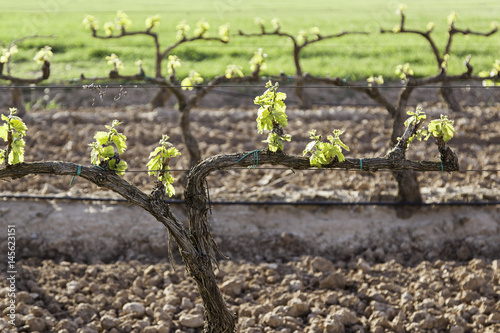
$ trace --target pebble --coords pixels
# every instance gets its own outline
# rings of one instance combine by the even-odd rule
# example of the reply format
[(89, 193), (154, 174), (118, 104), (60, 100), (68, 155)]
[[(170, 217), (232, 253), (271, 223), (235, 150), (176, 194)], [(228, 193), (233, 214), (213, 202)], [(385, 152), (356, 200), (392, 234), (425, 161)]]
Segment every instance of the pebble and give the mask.
[(124, 314), (132, 314), (134, 317), (139, 318), (143, 316), (145, 312), (145, 306), (142, 304), (138, 302), (132, 302), (130, 303), (126, 303), (123, 307), (122, 309)]
[[(422, 330), (461, 333), (472, 331), (496, 332), (500, 322), (500, 304), (493, 291), (498, 278), (498, 263), (475, 259), (463, 264), (451, 261), (423, 262), (413, 267), (391, 262), (374, 264), (365, 259), (353, 258), (352, 262), (338, 265), (322, 257), (306, 256), (290, 262), (255, 264), (247, 262), (224, 262), (218, 275), (218, 283), (230, 309), (238, 315), (238, 332), (281, 332), (286, 333), (309, 332), (379, 332), (392, 331), (398, 333)], [(26, 277), (27, 290), (17, 291), (19, 328), (25, 331), (85, 332), (90, 333), (104, 330), (110, 332), (195, 332), (204, 326), (204, 313), (196, 286), (179, 267), (175, 273), (164, 263), (142, 265), (136, 262), (108, 264), (85, 265), (44, 261), (35, 266), (29, 266), (22, 261), (18, 265), (29, 267), (32, 277)], [(6, 295), (8, 290), (0, 283), (0, 295)], [(48, 274), (43, 284), (39, 278), (40, 274)], [(69, 309), (65, 317), (61, 319), (62, 308)], [(159, 276), (162, 282), (148, 283)], [(139, 297), (135, 289), (140, 289), (144, 297)], [(34, 297), (35, 288), (41, 293)]]
[(186, 314), (182, 314), (179, 318), (179, 323), (183, 326), (191, 328), (198, 328), (203, 326), (204, 324), (204, 320), (203, 315), (199, 314), (184, 313)]

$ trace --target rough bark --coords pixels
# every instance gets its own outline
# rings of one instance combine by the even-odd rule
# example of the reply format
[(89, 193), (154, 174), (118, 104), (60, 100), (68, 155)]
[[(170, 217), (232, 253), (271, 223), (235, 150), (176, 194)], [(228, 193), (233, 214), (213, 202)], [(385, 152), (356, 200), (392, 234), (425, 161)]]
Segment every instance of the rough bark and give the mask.
[(297, 96), (299, 104), (299, 108), (303, 110), (306, 110), (311, 109), (312, 105), (311, 99), (309, 95), (304, 91), (304, 83), (302, 80), (296, 82), (295, 92)]
[(442, 84), (441, 88), (439, 89), (440, 95), (441, 97), (448, 106), (449, 109), (455, 112), (462, 112), (463, 110), (454, 93), (453, 94), (453, 90), (450, 86), (450, 82), (445, 80)]
[(158, 89), (156, 93), (148, 104), (149, 108), (152, 110), (159, 107), (163, 107), (168, 100), (172, 94), (170, 90), (162, 87), (162, 88)]
[(22, 88), (18, 87), (13, 87), (11, 90), (11, 106), (17, 108), (17, 110), (16, 115), (20, 117), (24, 117), (26, 113), (26, 108), (23, 99), (23, 95)]

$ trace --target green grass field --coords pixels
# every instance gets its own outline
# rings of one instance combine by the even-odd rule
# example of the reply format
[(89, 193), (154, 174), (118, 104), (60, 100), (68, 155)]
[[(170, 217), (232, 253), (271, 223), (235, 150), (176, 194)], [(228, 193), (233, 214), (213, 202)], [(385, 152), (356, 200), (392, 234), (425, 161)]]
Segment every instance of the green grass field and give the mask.
[[(315, 75), (348, 76), (352, 79), (363, 79), (369, 76), (382, 74), (387, 79), (395, 79), (394, 67), (409, 61), (418, 77), (436, 73), (436, 64), (427, 43), (421, 37), (405, 34), (395, 35), (378, 33), (380, 25), (389, 30), (400, 22), (395, 12), (399, 4), (392, 1), (362, 0), (340, 1), (285, 1), (199, 0), (186, 2), (113, 0), (104, 2), (95, 0), (77, 1), (64, 0), (52, 1), (19, 0), (2, 5), (0, 39), (5, 44), (22, 37), (35, 34), (56, 37), (29, 39), (19, 44), (19, 53), (11, 58), (11, 71), (14, 75), (28, 77), (35, 74), (40, 67), (31, 60), (39, 48), (49, 44), (53, 49), (51, 83), (78, 77), (82, 72), (87, 76), (104, 76), (112, 68), (105, 62), (105, 56), (115, 52), (126, 64), (122, 74), (135, 74), (134, 61), (142, 58), (147, 74), (154, 75), (152, 38), (136, 37), (108, 40), (95, 40), (82, 24), (83, 17), (88, 13), (99, 19), (100, 25), (113, 20), (117, 10), (124, 10), (134, 22), (129, 31), (144, 29), (144, 21), (149, 16), (160, 14), (162, 19), (159, 27), (155, 28), (164, 48), (175, 40), (175, 27), (183, 18), (190, 24), (192, 32), (197, 21), (204, 17), (211, 25), (211, 36), (217, 36), (218, 25), (230, 22), (232, 35), (230, 44), (200, 41), (181, 46), (173, 52), (181, 58), (183, 65), (178, 71), (181, 78), (193, 68), (207, 78), (222, 74), (228, 64), (239, 64), (248, 73), (248, 62), (255, 50), (261, 46), (267, 55), (268, 73), (275, 74), (282, 70), (290, 74), (294, 73), (290, 40), (275, 37), (249, 38), (237, 36), (237, 29), (256, 33), (258, 29), (254, 22), (255, 16), (265, 19), (271, 30), (270, 19), (280, 18), (283, 26), (282, 31), (296, 35), (301, 30), (318, 26), (323, 34), (333, 34), (345, 30), (371, 32), (369, 36), (351, 35), (314, 44), (304, 49), (302, 64), (304, 70)], [(446, 40), (447, 16), (453, 11), (458, 13), (457, 27), (487, 32), (494, 20), (500, 21), (500, 2), (496, 0), (485, 0), (478, 2), (459, 0), (452, 1), (410, 0), (404, 2), (408, 7), (406, 12), (408, 28), (425, 29), (429, 21), (436, 22), (434, 38), (442, 49)], [(463, 60), (469, 54), (473, 55), (472, 63), (477, 71), (491, 68), (491, 64), (500, 57), (500, 32), (488, 38), (457, 36), (452, 47), (450, 71), (456, 73), (463, 71)]]

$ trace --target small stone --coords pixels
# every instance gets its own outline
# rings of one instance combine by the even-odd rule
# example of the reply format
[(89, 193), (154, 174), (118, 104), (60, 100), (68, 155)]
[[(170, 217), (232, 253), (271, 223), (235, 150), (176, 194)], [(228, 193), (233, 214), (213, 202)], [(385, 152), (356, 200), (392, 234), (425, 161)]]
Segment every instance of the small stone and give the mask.
[(485, 283), (484, 279), (481, 278), (474, 274), (470, 274), (462, 281), (461, 285), (464, 291), (465, 290), (475, 291), (478, 290), (482, 285), (486, 284)]
[(56, 329), (59, 331), (60, 330), (66, 330), (70, 332), (74, 332), (77, 330), (78, 326), (77, 324), (72, 321), (68, 319), (63, 319), (56, 325)]
[(132, 314), (135, 316), (133, 317), (139, 318), (143, 316), (145, 312), (145, 308), (144, 305), (138, 302), (132, 302), (124, 305), (122, 309), (125, 314)]
[(33, 304), (34, 300), (30, 294), (28, 292), (24, 291), (19, 291), (16, 295), (17, 302), (22, 302), (26, 304)]
[(28, 327), (29, 332), (36, 332), (36, 331), (40, 332), (44, 331), (44, 330), (46, 326), (45, 322), (42, 318), (31, 316), (26, 320), (26, 324)]
[(357, 262), (356, 267), (364, 273), (367, 273), (371, 271), (371, 267), (369, 263), (365, 260), (363, 258), (359, 258)]
[(157, 332), (160, 333), (169, 333), (170, 331), (170, 326), (164, 323), (161, 323), (157, 325)]
[(221, 291), (226, 294), (232, 297), (235, 297), (241, 294), (242, 290), (244, 287), (243, 281), (239, 279), (235, 278), (224, 282), (221, 286)]
[(187, 297), (183, 297), (181, 301), (181, 309), (185, 310), (189, 310), (193, 308), (194, 306), (193, 302), (188, 298)]
[(191, 328), (198, 328), (203, 326), (204, 324), (204, 320), (203, 316), (199, 314), (195, 314), (185, 313), (186, 314), (182, 314), (179, 318), (179, 323), (183, 326)]
[(37, 317), (41, 317), (43, 314), (43, 309), (38, 306), (33, 306), (29, 309), (29, 313), (33, 314), (33, 316)]
[(304, 316), (308, 314), (310, 310), (309, 304), (297, 298), (292, 298), (288, 303), (289, 311), (289, 315), (293, 317), (300, 317)]
[(342, 289), (344, 288), (346, 284), (346, 280), (343, 274), (341, 273), (332, 273), (330, 274), (329, 274), (319, 282), (319, 287), (323, 289)]
[(359, 323), (360, 323), (360, 319), (355, 315), (355, 313), (350, 310), (346, 308), (342, 308), (332, 314), (338, 318), (340, 322), (344, 325), (353, 325)]
[(142, 332), (145, 333), (158, 333), (158, 330), (156, 326), (147, 326), (143, 328)]
[(109, 315), (105, 315), (103, 316), (102, 316), (100, 321), (101, 325), (102, 328), (108, 330), (117, 326), (119, 320)]
[(334, 266), (332, 262), (322, 257), (315, 257), (311, 260), (310, 265), (310, 267), (311, 271), (316, 272), (328, 272), (333, 270)]
[(500, 271), (500, 260), (498, 259), (494, 259), (496, 260), (493, 260), (491, 265), (493, 270), (496, 271)]
[(262, 321), (267, 325), (273, 328), (276, 328), (283, 325), (284, 323), (284, 321), (282, 317), (278, 315), (272, 313), (268, 313), (263, 317)]
[(463, 327), (459, 326), (451, 326), (449, 333), (465, 333), (465, 329)]
[(499, 323), (500, 321), (500, 313), (494, 312), (496, 313), (491, 313), (488, 317), (487, 321), (492, 324), (495, 323)]
[(84, 303), (81, 303), (76, 306), (75, 310), (75, 314), (76, 316), (81, 318), (85, 323), (90, 321), (93, 315), (97, 313), (97, 312), (93, 307), (88, 304)]
[(290, 291), (293, 292), (302, 290), (304, 286), (303, 285), (302, 281), (298, 280), (292, 280), (291, 282), (290, 280), (289, 287)]
[(403, 292), (401, 295), (401, 305), (407, 304), (413, 300), (413, 296), (408, 292)]
[(154, 265), (151, 265), (147, 267), (144, 271), (144, 276), (152, 275), (157, 273)]
[(329, 315), (326, 319), (324, 323), (324, 328), (323, 332), (326, 333), (343, 333), (345, 332), (345, 328), (343, 324), (340, 321), (338, 317)]

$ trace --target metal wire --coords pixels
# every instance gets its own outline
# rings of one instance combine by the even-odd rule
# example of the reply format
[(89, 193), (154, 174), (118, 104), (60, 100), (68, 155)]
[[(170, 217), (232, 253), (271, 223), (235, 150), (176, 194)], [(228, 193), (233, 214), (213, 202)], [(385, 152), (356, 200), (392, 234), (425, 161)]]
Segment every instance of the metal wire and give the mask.
[[(356, 169), (330, 168), (316, 168), (312, 167), (309, 169), (293, 170), (296, 171), (306, 171), (321, 172), (326, 171), (349, 172), (361, 172), (367, 173), (367, 171)], [(241, 167), (233, 167), (225, 168), (225, 170), (229, 169), (242, 170), (291, 170), (291, 168), (285, 167), (268, 167), (256, 166), (255, 168)], [(452, 172), (456, 173), (479, 172), (500, 172), (500, 169), (468, 169), (466, 170), (457, 170)], [(128, 170), (122, 171), (125, 173), (140, 173), (157, 172), (162, 170), (145, 170), (138, 169), (136, 170)], [(170, 169), (169, 172), (188, 172), (192, 169)], [(12, 174), (27, 175), (31, 174), (31, 172), (27, 171), (24, 172), (18, 171), (14, 172), (8, 172)], [(416, 170), (419, 172), (443, 172), (445, 171), (433, 170)], [(392, 172), (397, 170), (381, 169), (375, 172)], [(102, 170), (101, 172), (106, 173), (104, 172), (114, 173), (114, 171), (110, 170)], [(52, 175), (48, 173), (44, 175)]]
[[(491, 206), (500, 205), (500, 201), (476, 201), (470, 202), (462, 201), (440, 202), (398, 202), (376, 201), (345, 202), (337, 201), (254, 201), (223, 201), (211, 201), (210, 205), (240, 205), (249, 206), (253, 205), (264, 206), (268, 205), (279, 206), (366, 206)], [(70, 201), (112, 202), (123, 203), (129, 202), (127, 200), (120, 198), (79, 197), (67, 196), (49, 196), (27, 195), (0, 195), (0, 200), (47, 200)], [(168, 204), (185, 204), (185, 201), (181, 199), (169, 199), (164, 202)]]
[[(29, 90), (40, 89), (85, 89), (84, 84), (74, 85), (38, 85), (34, 86), (26, 85), (18, 85), (0, 86), (0, 90), (8, 90), (14, 88), (31, 89)], [(283, 84), (281, 88), (323, 89), (341, 89), (364, 88), (368, 87), (364, 85), (346, 86), (328, 85), (306, 85), (300, 86)], [(500, 86), (496, 86), (486, 87), (481, 85), (473, 86), (464, 84), (466, 85), (426, 85), (415, 87), (415, 89), (438, 89), (445, 88), (458, 89), (462, 88), (477, 89), (500, 89)], [(101, 87), (114, 88), (141, 89), (149, 89), (168, 88), (168, 86), (139, 84), (118, 84), (112, 83), (108, 84), (104, 83), (100, 83)], [(250, 84), (248, 85), (228, 84), (226, 85), (218, 85), (217, 88), (263, 88), (264, 84)], [(378, 86), (379, 89), (400, 89), (405, 87), (399, 85), (385, 85), (381, 86)], [(176, 85), (172, 87), (190, 88), (191, 87), (195, 88), (198, 87), (203, 88), (212, 86), (206, 85), (199, 85), (195, 86), (187, 85)]]

